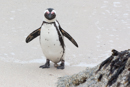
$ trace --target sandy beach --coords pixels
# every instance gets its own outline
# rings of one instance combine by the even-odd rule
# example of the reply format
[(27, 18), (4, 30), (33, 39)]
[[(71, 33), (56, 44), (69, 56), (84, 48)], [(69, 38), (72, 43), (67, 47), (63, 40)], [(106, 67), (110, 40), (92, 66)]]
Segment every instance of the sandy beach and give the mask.
[(66, 69), (62, 70), (59, 70), (55, 69), (52, 65), (50, 69), (44, 69), (38, 68), (39, 64), (34, 64), (36, 63), (30, 64), (24, 64), (10, 63), (0, 62), (1, 66), (0, 67), (1, 68), (0, 75), (1, 79), (0, 80), (0, 86), (3, 87), (56, 87), (57, 78), (63, 76), (67, 75), (71, 75), (80, 71), (86, 68), (83, 67), (71, 67), (67, 66)]
[[(57, 78), (67, 75), (71, 75), (78, 72), (83, 70), (87, 67), (91, 67), (95, 66), (110, 56), (112, 48), (119, 51), (129, 49), (130, 45), (130, 1), (126, 0), (127, 1), (117, 0), (95, 0), (97, 1), (89, 0), (82, 0), (78, 1), (72, 0), (68, 1), (60, 0), (10, 0), (12, 1), (6, 0), (1, 0), (0, 7), (1, 12), (0, 15), (0, 25), (1, 23), (0, 30), (1, 28), (0, 36), (1, 34), (0, 41), (0, 87), (56, 87)], [(42, 52), (39, 41), (39, 37), (27, 44), (25, 41), (26, 37), (33, 31), (38, 28), (39, 28), (43, 20), (43, 14), (45, 9), (50, 7), (53, 8), (57, 11), (57, 19), (60, 23), (61, 27), (65, 30), (78, 42), (79, 48), (76, 48), (69, 40), (65, 38), (66, 52), (65, 56), (66, 66), (64, 70), (58, 70), (53, 67), (53, 63), (51, 63), (51, 68), (47, 69), (40, 69), (39, 66), (45, 63), (45, 58)]]

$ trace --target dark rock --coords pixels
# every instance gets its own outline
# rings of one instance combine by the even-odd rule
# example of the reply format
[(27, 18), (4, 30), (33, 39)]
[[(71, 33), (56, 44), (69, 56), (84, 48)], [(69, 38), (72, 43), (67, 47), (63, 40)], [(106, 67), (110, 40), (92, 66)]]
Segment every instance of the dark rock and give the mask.
[(67, 76), (59, 78), (58, 82), (57, 83), (57, 87), (76, 87), (74, 86), (79, 87), (111, 87), (109, 86), (116, 87), (130, 87), (130, 49), (128, 50), (127, 50), (119, 52), (115, 50), (112, 50), (112, 55), (104, 61), (99, 65), (93, 68), (88, 68), (84, 71), (80, 72), (77, 74), (75, 74), (71, 76)]

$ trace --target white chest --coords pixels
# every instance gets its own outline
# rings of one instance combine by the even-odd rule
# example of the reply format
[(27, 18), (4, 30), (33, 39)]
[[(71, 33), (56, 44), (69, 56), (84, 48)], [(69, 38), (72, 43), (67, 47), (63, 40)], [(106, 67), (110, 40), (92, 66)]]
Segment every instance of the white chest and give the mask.
[[(55, 42), (56, 38), (58, 41), (58, 34), (56, 28), (55, 29), (54, 24), (44, 24), (41, 29), (41, 35), (40, 33), (41, 37), (41, 40), (45, 41), (44, 40), (48, 43), (49, 42)], [(44, 43), (45, 43), (45, 42), (44, 41)]]
[(51, 61), (56, 63), (59, 62), (63, 54), (63, 49), (60, 43), (58, 34), (56, 29), (54, 25), (55, 24), (44, 24), (41, 29), (40, 40), (41, 45), (43, 52), (43, 53), (47, 59), (50, 59)]

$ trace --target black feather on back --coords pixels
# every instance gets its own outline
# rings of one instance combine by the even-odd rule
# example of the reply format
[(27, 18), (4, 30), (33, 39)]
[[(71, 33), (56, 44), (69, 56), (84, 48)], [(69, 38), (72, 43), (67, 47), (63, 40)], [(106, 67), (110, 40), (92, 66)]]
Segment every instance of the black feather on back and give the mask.
[(64, 49), (65, 45), (62, 37), (59, 31), (57, 25), (56, 27), (56, 23), (54, 23), (54, 25), (56, 28), (59, 38), (59, 40), (64, 51)]

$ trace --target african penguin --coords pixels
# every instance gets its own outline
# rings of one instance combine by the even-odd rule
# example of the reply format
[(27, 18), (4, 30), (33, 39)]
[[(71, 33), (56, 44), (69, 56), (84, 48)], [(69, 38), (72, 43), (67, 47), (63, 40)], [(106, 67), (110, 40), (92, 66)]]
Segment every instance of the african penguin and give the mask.
[[(46, 59), (46, 63), (43, 65), (39, 67), (42, 68), (49, 68), (50, 66), (50, 61), (52, 61), (53, 62), (55, 67), (57, 67), (57, 69), (64, 69), (65, 67), (65, 61), (64, 57), (65, 53), (65, 49), (64, 36), (70, 40), (77, 48), (78, 46), (78, 45), (76, 41), (64, 30), (61, 27), (59, 23), (56, 19), (56, 12), (53, 8), (49, 8), (44, 11), (44, 19), (40, 28), (37, 29), (30, 34), (28, 36), (26, 39), (26, 43), (30, 42), (32, 40), (38, 36), (40, 36), (40, 42), (43, 53), (45, 55)], [(60, 62), (62, 63), (58, 66), (57, 63)]]

